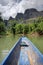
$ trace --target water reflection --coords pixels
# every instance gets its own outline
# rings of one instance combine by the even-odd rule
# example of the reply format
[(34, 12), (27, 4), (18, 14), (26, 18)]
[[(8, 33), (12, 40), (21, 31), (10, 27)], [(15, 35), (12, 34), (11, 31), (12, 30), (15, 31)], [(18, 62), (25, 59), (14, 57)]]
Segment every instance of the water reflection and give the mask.
[(11, 34), (10, 35), (2, 36), (0, 39), (0, 63), (1, 63), (8, 53), (13, 46), (18, 39), (20, 37), (16, 35), (15, 36)]

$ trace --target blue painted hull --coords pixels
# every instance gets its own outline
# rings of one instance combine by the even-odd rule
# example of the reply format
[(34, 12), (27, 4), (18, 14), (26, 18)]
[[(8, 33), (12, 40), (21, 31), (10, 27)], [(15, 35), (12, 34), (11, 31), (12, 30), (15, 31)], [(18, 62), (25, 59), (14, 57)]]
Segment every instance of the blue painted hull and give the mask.
[(43, 56), (40, 52), (32, 43), (32, 42), (25, 37), (21, 37), (23, 38), (20, 38), (18, 42), (16, 44), (11, 50), (9, 54), (4, 60), (1, 65), (43, 65)]

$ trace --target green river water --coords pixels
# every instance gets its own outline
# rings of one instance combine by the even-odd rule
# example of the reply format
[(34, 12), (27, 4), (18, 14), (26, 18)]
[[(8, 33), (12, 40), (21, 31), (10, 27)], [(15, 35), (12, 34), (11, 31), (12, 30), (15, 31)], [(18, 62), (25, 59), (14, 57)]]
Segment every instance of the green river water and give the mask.
[(19, 37), (20, 36), (8, 35), (6, 36), (2, 36), (0, 39), (0, 64), (2, 62), (7, 55), (8, 53), (15, 43), (16, 41), (17, 43), (17, 41)]

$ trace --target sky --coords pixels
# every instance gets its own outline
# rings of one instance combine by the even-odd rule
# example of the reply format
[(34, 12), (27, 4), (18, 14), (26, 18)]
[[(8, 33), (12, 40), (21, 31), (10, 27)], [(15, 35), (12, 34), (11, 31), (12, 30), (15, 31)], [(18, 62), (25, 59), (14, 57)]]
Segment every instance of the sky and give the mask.
[(17, 13), (21, 13), (19, 12), (24, 13), (26, 9), (35, 8), (38, 10), (43, 10), (43, 0), (0, 0), (0, 12), (3, 14), (1, 15), (3, 19), (7, 19), (8, 20), (11, 15), (14, 19), (15, 17), (17, 14)]

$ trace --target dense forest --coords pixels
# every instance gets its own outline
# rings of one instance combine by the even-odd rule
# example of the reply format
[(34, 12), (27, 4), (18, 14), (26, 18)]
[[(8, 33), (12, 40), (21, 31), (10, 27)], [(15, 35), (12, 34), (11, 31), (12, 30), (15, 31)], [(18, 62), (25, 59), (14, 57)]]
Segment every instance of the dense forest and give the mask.
[[(41, 35), (43, 35), (43, 17), (39, 17), (33, 20), (32, 18), (32, 20), (28, 20), (27, 22), (27, 20), (22, 23), (18, 23), (18, 22), (22, 22), (23, 20), (20, 19), (19, 21), (14, 20), (10, 20), (6, 21), (8, 20), (5, 21), (4, 19), (4, 22), (0, 16), (0, 35), (5, 34), (9, 31), (14, 34), (28, 34), (32, 32), (36, 32)], [(32, 21), (33, 21), (33, 22), (32, 23)], [(25, 24), (25, 22), (26, 22), (26, 23)]]

